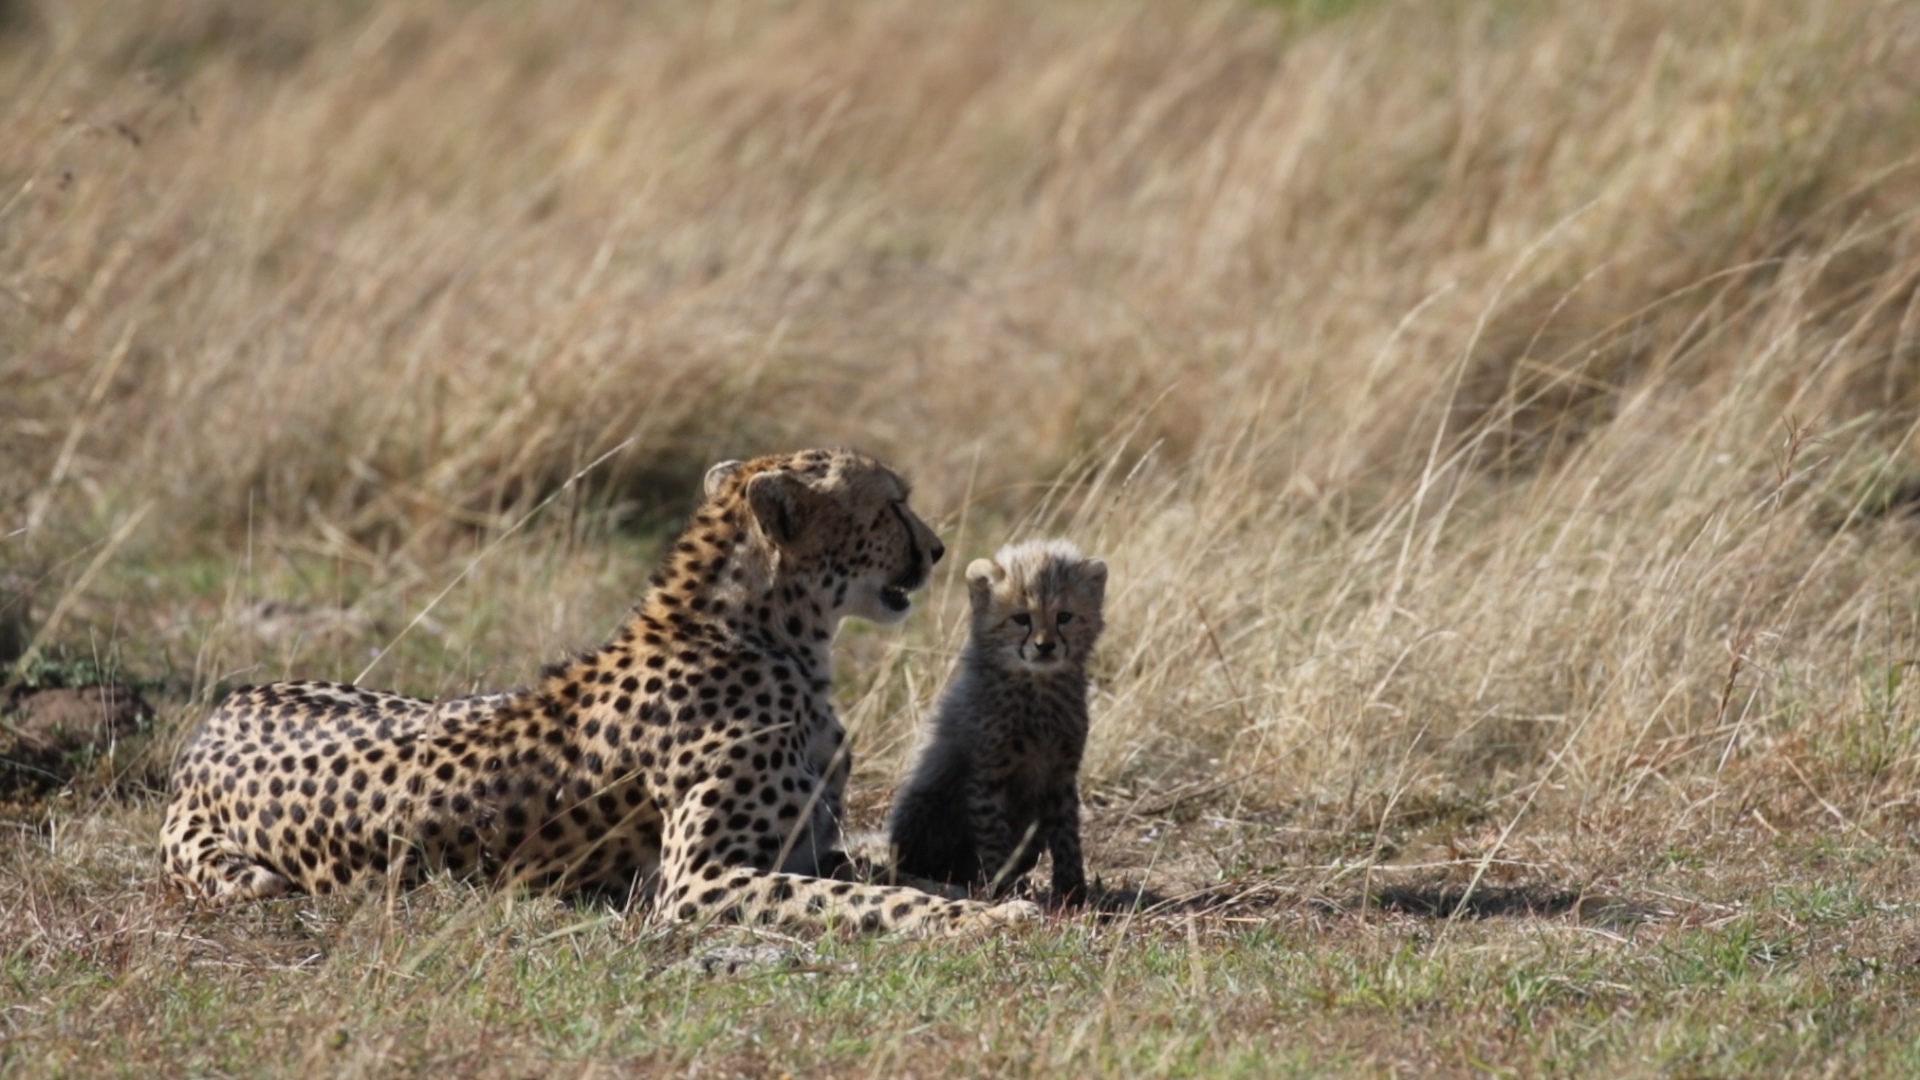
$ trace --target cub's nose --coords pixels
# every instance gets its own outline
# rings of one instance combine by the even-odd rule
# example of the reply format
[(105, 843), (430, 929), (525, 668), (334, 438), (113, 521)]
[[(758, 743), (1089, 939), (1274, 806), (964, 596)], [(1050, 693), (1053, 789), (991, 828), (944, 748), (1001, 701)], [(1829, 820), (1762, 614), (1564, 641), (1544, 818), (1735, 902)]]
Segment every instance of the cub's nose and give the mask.
[(1035, 649), (1038, 655), (1043, 658), (1049, 658), (1054, 654), (1056, 647), (1056, 643), (1052, 640), (1040, 640), (1035, 643)]
[(936, 564), (943, 558), (946, 548), (936, 537), (933, 541), (929, 554), (931, 562)]

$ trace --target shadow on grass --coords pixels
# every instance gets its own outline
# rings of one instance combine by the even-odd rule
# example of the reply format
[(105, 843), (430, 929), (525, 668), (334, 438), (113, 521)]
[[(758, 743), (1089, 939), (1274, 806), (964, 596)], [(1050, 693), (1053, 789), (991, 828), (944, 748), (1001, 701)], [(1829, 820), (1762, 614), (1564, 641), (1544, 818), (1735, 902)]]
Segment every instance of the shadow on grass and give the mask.
[(1583, 904), (1583, 896), (1575, 891), (1543, 885), (1523, 885), (1512, 887), (1479, 887), (1470, 892), (1463, 887), (1429, 886), (1398, 886), (1381, 889), (1357, 901), (1363, 908), (1368, 904), (1383, 910), (1435, 918), (1481, 918), (1506, 916), (1553, 917), (1571, 913), (1580, 914)]
[(1570, 918), (1581, 926), (1624, 927), (1659, 918), (1667, 914), (1657, 906), (1623, 897), (1575, 890), (1545, 883), (1469, 888), (1441, 883), (1388, 886), (1368, 892), (1357, 890), (1345, 895), (1329, 895), (1276, 882), (1240, 882), (1171, 894), (1135, 887), (1101, 888), (1087, 906), (1104, 919), (1157, 915), (1274, 916), (1288, 910), (1308, 910), (1320, 915), (1363, 916), (1369, 912), (1387, 912), (1438, 920), (1504, 918)]

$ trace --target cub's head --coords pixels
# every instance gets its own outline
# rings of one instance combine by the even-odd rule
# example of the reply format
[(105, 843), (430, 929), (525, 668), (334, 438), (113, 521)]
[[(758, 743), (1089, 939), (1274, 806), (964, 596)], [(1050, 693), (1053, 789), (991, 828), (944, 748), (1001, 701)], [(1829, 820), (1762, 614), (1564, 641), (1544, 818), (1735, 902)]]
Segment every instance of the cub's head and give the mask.
[(704, 483), (710, 506), (740, 505), (769, 560), (775, 594), (794, 584), (814, 597), (822, 614), (832, 619), (852, 614), (883, 625), (901, 620), (911, 607), (910, 593), (923, 587), (946, 549), (934, 533), (908, 506), (909, 487), (898, 474), (867, 456), (847, 449), (818, 449), (713, 465)]
[(966, 569), (972, 608), (973, 646), (979, 654), (1005, 667), (1043, 672), (1068, 666), (1083, 667), (1104, 627), (1103, 606), (1108, 567), (1102, 560), (1084, 558), (1075, 546), (1061, 539), (1005, 546), (991, 559), (977, 559)]

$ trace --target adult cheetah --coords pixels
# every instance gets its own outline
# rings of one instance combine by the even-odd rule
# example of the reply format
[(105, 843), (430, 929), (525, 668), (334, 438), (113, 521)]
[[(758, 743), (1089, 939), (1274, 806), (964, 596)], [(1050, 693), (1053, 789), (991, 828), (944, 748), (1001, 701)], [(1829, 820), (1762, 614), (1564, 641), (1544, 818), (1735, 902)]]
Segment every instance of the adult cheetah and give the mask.
[(338, 684), (296, 681), (237, 690), (206, 720), (176, 761), (162, 839), (167, 871), (188, 894), (220, 902), (336, 890), (385, 872), (412, 882), (429, 868), (563, 889), (651, 884), (659, 908), (679, 919), (725, 918), (925, 933), (976, 928), (1031, 918), (1037, 908), (936, 898), (918, 890), (826, 878), (847, 865), (838, 840), (848, 749), (829, 698), (831, 649), (840, 619), (853, 614), (881, 624), (902, 620), (944, 546), (907, 505), (908, 487), (893, 471), (860, 453), (836, 448), (722, 463), (707, 472), (705, 500), (652, 579), (650, 591), (610, 643), (549, 668), (532, 688), (435, 704)]

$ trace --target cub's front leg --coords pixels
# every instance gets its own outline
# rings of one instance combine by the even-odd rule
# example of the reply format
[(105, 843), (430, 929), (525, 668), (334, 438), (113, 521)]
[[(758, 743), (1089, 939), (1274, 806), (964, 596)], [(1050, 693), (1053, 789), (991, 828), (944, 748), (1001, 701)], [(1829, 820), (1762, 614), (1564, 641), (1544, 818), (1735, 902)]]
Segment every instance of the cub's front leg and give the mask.
[(1063, 902), (1073, 904), (1083, 903), (1086, 897), (1086, 884), (1080, 836), (1079, 800), (1076, 787), (1069, 783), (1056, 793), (1042, 819), (1042, 832), (1052, 860), (1052, 889)]
[(1021, 875), (1021, 841), (1030, 841), (1030, 837), (1013, 835), (1005, 785), (1001, 778), (985, 775), (977, 769), (969, 777), (966, 792), (966, 811), (978, 858), (981, 878), (987, 883), (991, 896), (1003, 895), (1015, 885)]

